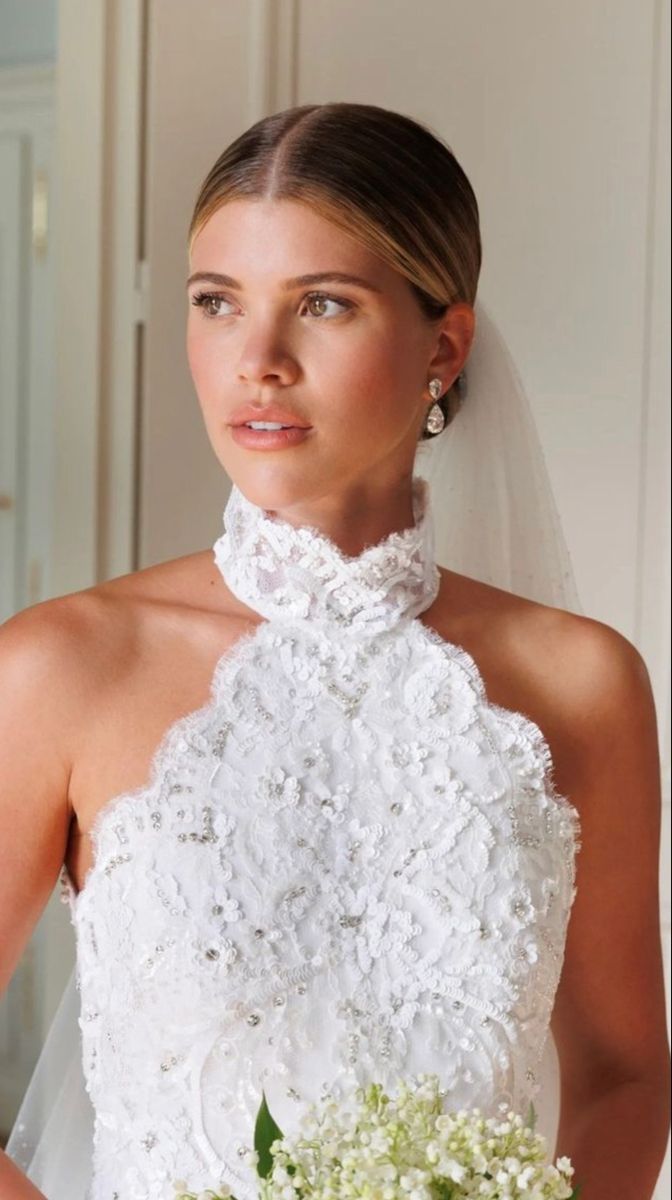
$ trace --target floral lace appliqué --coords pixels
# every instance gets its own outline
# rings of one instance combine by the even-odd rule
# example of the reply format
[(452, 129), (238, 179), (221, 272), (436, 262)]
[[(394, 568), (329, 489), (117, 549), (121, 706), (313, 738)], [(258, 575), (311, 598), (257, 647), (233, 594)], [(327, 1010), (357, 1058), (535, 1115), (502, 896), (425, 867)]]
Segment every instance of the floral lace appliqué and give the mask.
[(433, 602), (438, 584), (426, 487), (414, 481), (415, 525), (348, 560), (321, 533), (279, 522), (233, 492), (215, 557), (231, 589), (267, 619), (219, 660), (208, 705), (173, 725), (157, 751), (148, 786), (108, 803), (94, 828), (95, 862), (78, 897), (64, 875), (76, 937), (84, 1072), (95, 1113), (94, 1176), (89, 1200), (170, 1198), (173, 1178), (187, 1178), (195, 1190), (225, 1178), (240, 1200), (256, 1197), (256, 1178), (241, 1156), (250, 1145), (262, 1087), (281, 1128), (293, 1129), (303, 1105), (352, 1079), (393, 1082), (397, 1074), (439, 1070), (456, 1106), (480, 1105), (485, 1114), (524, 1107), (532, 1097), (562, 963), (567, 924), (574, 896), (579, 816), (552, 786), (550, 755), (539, 729), (526, 718), (488, 703), (474, 660), (414, 619)]

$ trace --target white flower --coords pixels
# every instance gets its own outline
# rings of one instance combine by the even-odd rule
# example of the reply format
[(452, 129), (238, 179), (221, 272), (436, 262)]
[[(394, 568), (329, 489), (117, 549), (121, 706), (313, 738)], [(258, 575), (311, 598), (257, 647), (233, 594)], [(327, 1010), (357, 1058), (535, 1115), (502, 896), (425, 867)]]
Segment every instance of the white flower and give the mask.
[(279, 809), (287, 807), (295, 808), (298, 804), (301, 797), (301, 786), (297, 778), (287, 774), (281, 767), (275, 767), (259, 777), (257, 788), (258, 795), (261, 800), (272, 804)]
[(463, 1180), (466, 1174), (466, 1168), (454, 1159), (449, 1159), (444, 1165), (445, 1174), (454, 1182), (459, 1183)]
[(399, 743), (395, 745), (391, 752), (389, 761), (395, 766), (405, 769), (408, 774), (419, 775), (424, 771), (424, 761), (428, 755), (428, 749), (417, 740), (409, 743)]
[(240, 904), (235, 898), (231, 896), (226, 888), (221, 888), (216, 891), (213, 896), (215, 903), (212, 907), (213, 914), (217, 917), (218, 921), (224, 923), (235, 922), (242, 918), (242, 910)]
[(517, 1113), (510, 1109), (504, 1120), (484, 1117), (479, 1108), (443, 1112), (445, 1089), (440, 1088), (438, 1076), (428, 1073), (398, 1080), (395, 1094), (374, 1082), (350, 1091), (341, 1083), (334, 1084), (320, 1104), (307, 1104), (296, 1132), (277, 1141), (272, 1147), (273, 1167), (269, 1176), (260, 1182), (260, 1200), (296, 1200), (299, 1191), (315, 1200), (366, 1197), (370, 1200), (429, 1200), (450, 1181), (459, 1185), (461, 1194), (491, 1200), (565, 1200), (572, 1193), (564, 1177), (572, 1171), (569, 1159), (558, 1159), (557, 1167), (545, 1162), (546, 1140), (531, 1130)]

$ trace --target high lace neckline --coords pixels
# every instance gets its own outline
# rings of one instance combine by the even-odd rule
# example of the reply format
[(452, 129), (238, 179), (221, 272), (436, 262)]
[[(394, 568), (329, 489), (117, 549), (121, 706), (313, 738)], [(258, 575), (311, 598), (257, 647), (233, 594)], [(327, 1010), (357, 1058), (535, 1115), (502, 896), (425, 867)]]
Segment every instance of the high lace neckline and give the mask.
[(215, 561), (228, 587), (236, 597), (267, 619), (325, 621), (373, 632), (390, 629), (403, 618), (411, 619), (430, 607), (439, 591), (440, 575), (434, 556), (434, 529), (428, 481), (414, 475), (412, 483), (413, 526), (392, 533), (354, 557), (345, 556), (332, 539), (310, 525), (294, 526), (249, 501), (234, 483), (224, 513), (224, 531), (213, 546)]

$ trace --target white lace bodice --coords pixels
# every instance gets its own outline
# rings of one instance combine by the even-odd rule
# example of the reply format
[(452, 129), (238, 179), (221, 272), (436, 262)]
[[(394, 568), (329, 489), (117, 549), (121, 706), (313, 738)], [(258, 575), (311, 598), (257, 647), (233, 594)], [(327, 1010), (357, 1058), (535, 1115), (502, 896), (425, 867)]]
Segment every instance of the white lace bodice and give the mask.
[(95, 862), (78, 896), (64, 869), (63, 881), (76, 935), (84, 1075), (95, 1112), (93, 1200), (152, 1200), (172, 1197), (172, 1179), (185, 1178), (195, 1191), (226, 1178), (239, 1200), (255, 1200), (257, 1178), (240, 1156), (251, 1140), (262, 1088), (281, 1129), (293, 1129), (303, 1103), (367, 1078), (391, 1084), (399, 1074), (439, 1071), (455, 1106), (476, 1104), (492, 1115), (511, 1105), (522, 1112), (534, 1097), (575, 891), (578, 813), (552, 786), (550, 753), (539, 728), (526, 717), (489, 703), (474, 659), (417, 620), (439, 591), (428, 484), (414, 478), (415, 525), (348, 559), (318, 530), (292, 526), (258, 508), (233, 487), (214, 557), (232, 592), (267, 619), (219, 659), (208, 704), (171, 727), (157, 753), (148, 786), (113, 800), (100, 811), (94, 831)]

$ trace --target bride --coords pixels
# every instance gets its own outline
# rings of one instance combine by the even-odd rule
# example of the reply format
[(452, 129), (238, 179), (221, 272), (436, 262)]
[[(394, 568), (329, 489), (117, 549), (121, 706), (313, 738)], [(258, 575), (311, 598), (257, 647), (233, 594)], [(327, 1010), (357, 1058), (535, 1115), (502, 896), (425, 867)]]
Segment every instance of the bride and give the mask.
[[(190, 367), (213, 451), (233, 484), (216, 546), (27, 609), (0, 630), (2, 801), (2, 984), (6, 986), (60, 873), (77, 943), (77, 1017), (68, 1027), (74, 1064), (39, 1069), (0, 1164), (2, 1200), (151, 1200), (170, 1196), (177, 1177), (196, 1191), (224, 1180), (241, 1200), (255, 1197), (255, 1178), (244, 1157), (263, 1087), (279, 1126), (292, 1129), (304, 1104), (356, 1081), (436, 1070), (454, 1107), (478, 1104), (487, 1115), (544, 1103), (551, 1031), (561, 1071), (556, 1153), (570, 1156), (587, 1200), (645, 1200), (653, 1191), (666, 1143), (668, 1066), (657, 893), (660, 805), (655, 715), (647, 673), (637, 649), (611, 627), (581, 614), (532, 423), (507, 353), (476, 297), (481, 253), (477, 200), (455, 156), (431, 131), (405, 116), (373, 106), (336, 103), (294, 108), (258, 122), (223, 152), (203, 184), (190, 226), (187, 336)], [(65, 1045), (54, 1025), (46, 1047), (57, 1056)]]

